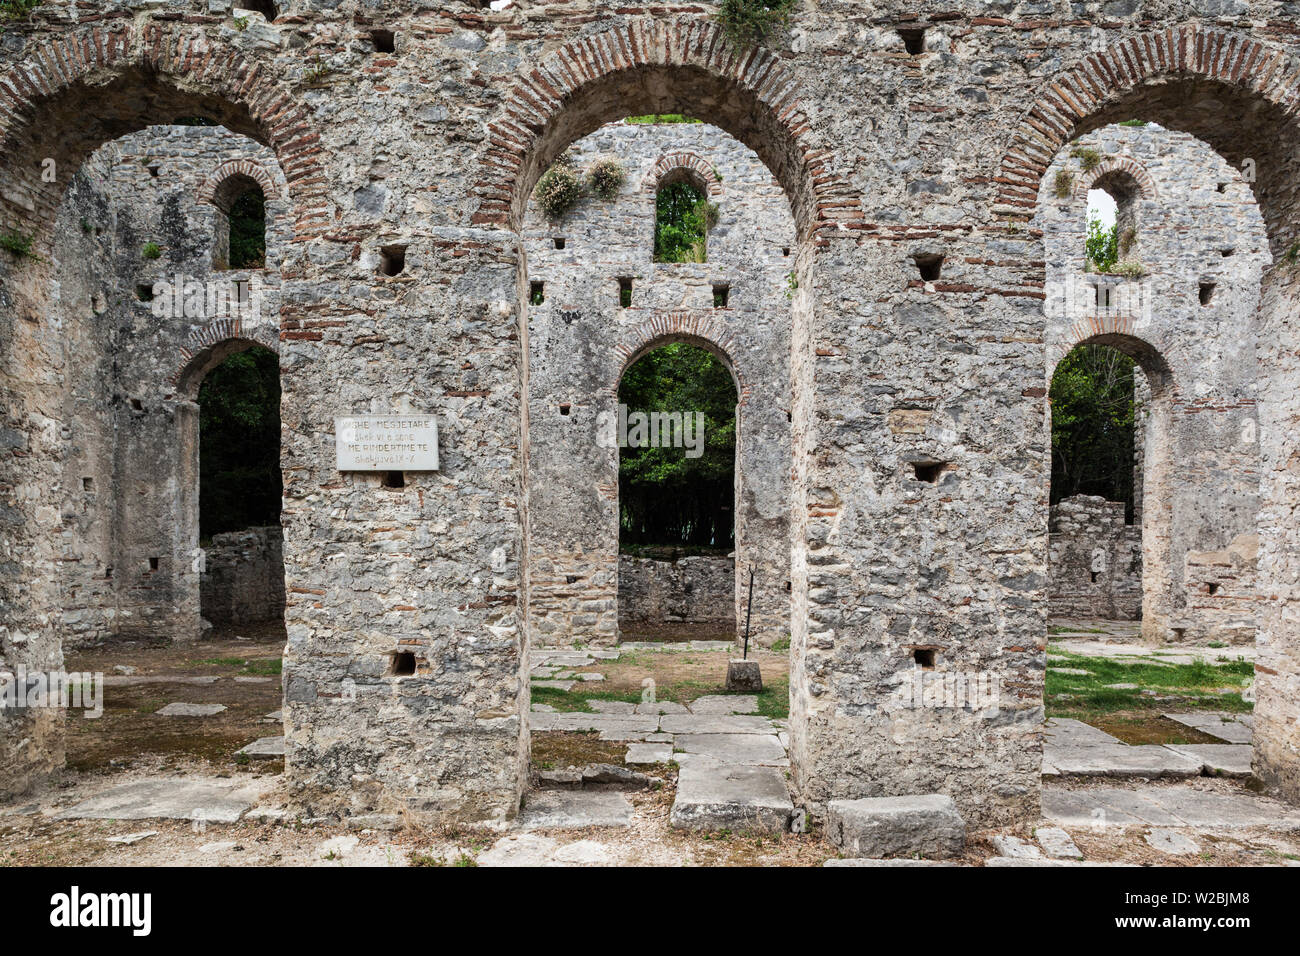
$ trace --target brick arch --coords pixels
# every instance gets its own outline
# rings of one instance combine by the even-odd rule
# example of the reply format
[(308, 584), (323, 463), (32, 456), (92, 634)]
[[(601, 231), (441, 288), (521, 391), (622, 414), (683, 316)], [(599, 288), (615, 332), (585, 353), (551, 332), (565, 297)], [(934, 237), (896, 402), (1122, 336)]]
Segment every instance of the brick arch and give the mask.
[(1051, 347), (1048, 357), (1048, 383), (1049, 387), (1062, 360), (1077, 348), (1087, 345), (1104, 345), (1128, 355), (1143, 369), (1153, 390), (1158, 392), (1175, 384), (1166, 349), (1134, 333), (1134, 317), (1130, 314), (1098, 314), (1075, 322), (1070, 328), (1063, 343)]
[[(1077, 65), (1050, 77), (1013, 134), (1000, 162), (994, 212), (1002, 218), (1027, 222), (1033, 218), (1040, 183), (1054, 156), (1073, 138), (1093, 128), (1127, 118), (1123, 109), (1134, 93), (1147, 93), (1152, 113), (1177, 118), (1175, 125), (1207, 141), (1231, 162), (1251, 154), (1248, 143), (1233, 140), (1232, 119), (1199, 114), (1179, 93), (1178, 80), (1229, 91), (1245, 102), (1267, 107), (1266, 122), (1276, 122), (1278, 134), (1288, 133), (1287, 143), (1254, 144), (1254, 149), (1287, 150), (1296, 136), (1292, 105), (1300, 96), (1300, 73), (1285, 49), (1230, 29), (1190, 23), (1161, 31), (1130, 35), (1101, 51), (1084, 56)], [(1285, 210), (1275, 209), (1270, 219), (1275, 247), (1283, 241)], [(1269, 204), (1259, 186), (1256, 191), (1268, 219)], [(1274, 190), (1286, 201), (1282, 188)]]
[(230, 198), (225, 195), (224, 187), (233, 179), (241, 177), (250, 179), (257, 183), (267, 201), (279, 198), (279, 191), (273, 177), (261, 164), (249, 159), (242, 158), (224, 162), (209, 174), (200, 188), (198, 195), (199, 201), (217, 206), (224, 212), (228, 212)]
[(1130, 156), (1108, 156), (1094, 169), (1080, 178), (1075, 187), (1074, 196), (1076, 200), (1086, 198), (1088, 192), (1103, 178), (1114, 174), (1118, 174), (1130, 177), (1136, 184), (1139, 193), (1144, 200), (1155, 200), (1160, 197), (1154, 180), (1144, 166)]
[(613, 350), (620, 359), (618, 373), (611, 391), (616, 395), (623, 376), (630, 367), (654, 349), (676, 342), (683, 342), (701, 347), (715, 355), (730, 371), (737, 390), (738, 404), (745, 405), (752, 391), (752, 380), (734, 356), (734, 336), (726, 324), (708, 314), (688, 311), (659, 312), (649, 319), (627, 330), (615, 345)]
[[(46, 248), (63, 190), (83, 160), (98, 146), (125, 133), (197, 108), (233, 130), (250, 135), (271, 147), (284, 171), (293, 208), (295, 238), (309, 240), (332, 223), (333, 211), (326, 190), (327, 177), (318, 156), (319, 142), (310, 114), (266, 68), (202, 29), (150, 20), (84, 27), (44, 40), (0, 77), (0, 143), (11, 160), (0, 167), (0, 226), (27, 230), (37, 222), (37, 247)], [(33, 155), (56, 159), (56, 182), (42, 183), (39, 165), (27, 161)], [(79, 117), (76, 124), (59, 120), (68, 116)]]
[(691, 151), (674, 151), (659, 158), (642, 180), (642, 191), (653, 198), (664, 184), (675, 181), (680, 178), (690, 179), (711, 198), (721, 197), (723, 187), (712, 164)]
[(231, 355), (256, 346), (264, 347), (278, 354), (280, 350), (278, 330), (275, 325), (264, 321), (246, 324), (239, 317), (225, 317), (208, 323), (191, 332), (187, 342), (176, 350), (179, 356), (174, 372), (168, 381), (183, 397), (193, 400), (197, 395), (199, 386), (210, 371)]
[(571, 143), (605, 123), (624, 118), (628, 112), (678, 112), (703, 99), (717, 104), (716, 112), (706, 111), (701, 117), (725, 130), (755, 151), (781, 183), (791, 203), (800, 236), (824, 245), (828, 234), (862, 218), (861, 201), (846, 181), (836, 176), (832, 152), (815, 146), (811, 123), (803, 107), (799, 80), (773, 53), (758, 47), (739, 49), (730, 43), (713, 20), (699, 16), (675, 20), (639, 19), (571, 41), (538, 61), (515, 85), (488, 126), (487, 176), (475, 186), (480, 203), (470, 219), (474, 224), (497, 225), (519, 231), (533, 186), (543, 171)]

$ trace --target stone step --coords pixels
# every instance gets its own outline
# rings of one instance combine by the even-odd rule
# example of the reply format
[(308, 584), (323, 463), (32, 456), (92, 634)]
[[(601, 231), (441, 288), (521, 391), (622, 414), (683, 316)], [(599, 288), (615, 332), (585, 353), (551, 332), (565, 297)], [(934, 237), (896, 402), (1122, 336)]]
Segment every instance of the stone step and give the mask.
[(902, 855), (941, 859), (959, 856), (964, 849), (966, 828), (953, 800), (946, 795), (928, 794), (831, 801), (828, 806), (826, 833), (829, 840), (847, 856), (873, 858)]
[(701, 830), (726, 830), (763, 833), (783, 833), (788, 829), (794, 810), (783, 771), (776, 767), (729, 764), (707, 759), (698, 759), (682, 765), (679, 775), (677, 792), (670, 814), (670, 825), (678, 829)]
[(609, 791), (560, 791), (533, 791), (528, 794), (519, 822), (520, 828), (525, 831), (544, 829), (580, 829), (588, 827), (626, 827), (630, 825), (633, 807), (622, 793)]

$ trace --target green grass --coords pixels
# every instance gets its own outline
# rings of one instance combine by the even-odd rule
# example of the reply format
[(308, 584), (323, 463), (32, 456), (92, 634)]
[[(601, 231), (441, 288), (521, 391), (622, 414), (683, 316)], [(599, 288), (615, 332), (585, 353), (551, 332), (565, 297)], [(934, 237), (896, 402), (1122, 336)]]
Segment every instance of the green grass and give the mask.
[[(1127, 660), (1072, 655), (1053, 648), (1052, 654), (1066, 659), (1052, 662), (1047, 671), (1045, 691), (1047, 715), (1051, 717), (1071, 717), (1085, 719), (1119, 711), (1165, 711), (1171, 704), (1141, 693), (1143, 689), (1156, 691), (1159, 696), (1179, 696), (1179, 706), (1233, 712), (1250, 712), (1254, 705), (1242, 700), (1240, 692), (1222, 695), (1216, 691), (1224, 687), (1243, 687), (1253, 679), (1254, 671), (1251, 662), (1221, 657), (1217, 663), (1199, 661), (1189, 664), (1159, 664), (1144, 661), (1137, 657)], [(1083, 669), (1091, 672), (1086, 675), (1061, 674), (1059, 668)], [(1138, 689), (1118, 689), (1105, 686), (1119, 683), (1134, 683)], [(1056, 700), (1058, 694), (1070, 694), (1068, 700)]]
[(550, 705), (558, 711), (586, 713), (595, 713), (586, 701), (593, 700), (639, 703), (641, 698), (639, 693), (630, 691), (621, 693), (584, 688), (580, 684), (575, 690), (565, 691), (555, 688), (539, 687), (534, 684), (531, 688), (531, 703)]
[(282, 674), (283, 658), (250, 659), (235, 657), (226, 657), (192, 660), (188, 663), (194, 666), (209, 666), (233, 668), (241, 668), (244, 675), (277, 676)]
[[(534, 684), (531, 689), (531, 703), (548, 705), (565, 712), (594, 713), (587, 701), (594, 700), (640, 703), (642, 695), (635, 691), (620, 692), (596, 689), (579, 685), (568, 691), (552, 688), (538, 687)], [(657, 684), (655, 689), (657, 701), (685, 704), (701, 696), (728, 694), (726, 690), (717, 684), (705, 681), (685, 680), (666, 684)], [(787, 675), (766, 681), (764, 690), (756, 696), (759, 715), (770, 718), (787, 718), (789, 713), (789, 684)]]

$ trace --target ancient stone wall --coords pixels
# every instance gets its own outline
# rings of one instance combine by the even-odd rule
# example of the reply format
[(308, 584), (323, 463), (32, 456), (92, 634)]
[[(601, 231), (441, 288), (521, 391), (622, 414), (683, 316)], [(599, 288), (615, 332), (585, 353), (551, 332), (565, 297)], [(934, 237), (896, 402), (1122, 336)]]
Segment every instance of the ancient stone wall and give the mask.
[[(1255, 347), (1260, 278), (1270, 258), (1264, 226), (1249, 183), (1206, 144), (1189, 135), (1158, 127), (1113, 125), (1085, 135), (1057, 154), (1041, 187), (1038, 223), (1043, 227), (1048, 279), (1048, 372), (1078, 343), (1109, 344), (1133, 356), (1144, 371), (1138, 434), (1144, 444), (1135, 483), (1141, 490), (1139, 517), (1144, 558), (1143, 633), (1151, 640), (1204, 642), (1224, 639), (1223, 629), (1249, 629), (1253, 611), (1237, 580), (1231, 615), (1207, 605), (1201, 596), (1207, 585), (1188, 564), (1190, 553), (1222, 550), (1255, 527), (1260, 478)], [(1141, 277), (1096, 274), (1087, 270), (1084, 243), (1088, 190), (1105, 188), (1119, 199), (1120, 262), (1141, 265)], [(1075, 543), (1051, 551), (1064, 559), (1051, 565), (1070, 579), (1052, 582), (1053, 594), (1077, 594), (1081, 550), (1071, 559)], [(1122, 598), (1103, 580), (1096, 607), (1128, 617)], [(1051, 610), (1066, 606), (1053, 597)]]
[(65, 528), (60, 569), (64, 587), (63, 626), (68, 647), (120, 637), (196, 640), (200, 634), (199, 449), (197, 391), (204, 372), (231, 351), (254, 343), (278, 347), (279, 275), (275, 268), (231, 270), (225, 267), (228, 227), (219, 193), (232, 176), (261, 185), (266, 199), (268, 260), (274, 265), (287, 239), (285, 185), (272, 153), (250, 139), (213, 126), (155, 126), (106, 144), (85, 163), (62, 206), (55, 234), (54, 262), (60, 278), (50, 304), (71, 335), (66, 346), (69, 365), (94, 372), (71, 377), (66, 414), (72, 428), (63, 474)]
[[(600, 159), (617, 159), (626, 176), (616, 198), (587, 197), (557, 221), (548, 221), (534, 201), (523, 226), (530, 286), (545, 300), (529, 307), (530, 607), (533, 634), (538, 643), (613, 642), (622, 616), (614, 598), (624, 592), (618, 581), (618, 385), (626, 369), (651, 348), (682, 340), (713, 351), (729, 367), (738, 384), (735, 525), (736, 567), (755, 566), (754, 639), (769, 644), (789, 631), (789, 472), (791, 459), (789, 370), (792, 254), (796, 239), (788, 202), (780, 186), (754, 152), (715, 126), (703, 123), (650, 124), (618, 122), (577, 141), (569, 152), (580, 176)], [(708, 233), (705, 263), (654, 262), (655, 197), (661, 185), (687, 177), (717, 206), (718, 220)], [(737, 621), (748, 580), (732, 582), (729, 618)]]
[(285, 600), (281, 530), (279, 526), (249, 528), (242, 531), (214, 535), (209, 546), (205, 548), (206, 564), (201, 579), (203, 617), (214, 626), (246, 624), (280, 620), (283, 616)]
[[(294, 799), (306, 812), (384, 812), (445, 821), (514, 815), (526, 780), (530, 483), (529, 272), (520, 231), (535, 179), (573, 141), (629, 114), (690, 111), (752, 147), (789, 197), (795, 225), (791, 320), (791, 776), (800, 803), (818, 813), (832, 797), (949, 792), (973, 827), (1033, 818), (1039, 807), (1047, 600), (1046, 253), (1034, 216), (1052, 158), (1081, 133), (1139, 115), (1202, 137), (1238, 169), (1249, 158), (1273, 256), (1260, 307), (1261, 615), (1256, 750), (1260, 775), (1295, 799), (1300, 793), (1297, 456), (1300, 413), (1296, 278), (1284, 260), (1300, 228), (1295, 3), (1253, 0), (1223, 8), (1170, 2), (1129, 12), (1057, 5), (957, 2), (934, 14), (888, 0), (804, 2), (774, 51), (735, 49), (716, 28), (714, 5), (615, 8), (595, 0), (498, 5), (400, 0), (379, 7), (326, 0), (288, 0), (274, 25), (234, 23), (226, 0), (49, 2), (5, 32), (0, 58), (0, 230), (22, 229), (38, 258), (0, 256), (0, 491), (3, 513), (0, 659), (57, 668), (62, 645), (59, 557), (71, 417), (64, 404), (64, 332), (49, 308), (55, 211), (82, 160), (120, 132), (200, 112), (266, 143), (284, 170), (294, 239), (283, 260), (280, 319), (285, 487), (287, 770)], [(442, 468), (387, 489), (376, 474), (338, 472), (332, 452), (335, 415), (419, 411), (439, 416)], [(1001, 688), (997, 707), (905, 706), (893, 694), (925, 653), (940, 671), (985, 674)], [(0, 736), (0, 777), (22, 782), (57, 763), (57, 732), (35, 739), (36, 720), (6, 720)], [(1185, 400), (1235, 403), (1213, 428), (1223, 440), (1244, 414), (1232, 391), (1188, 389), (1165, 351)], [(415, 675), (388, 673), (398, 647), (416, 655)], [(405, 250), (398, 275), (380, 268), (393, 248)], [(396, 36), (393, 53), (376, 50), (374, 29)]]
[(744, 617), (737, 619), (733, 599), (735, 588), (735, 562), (733, 557), (685, 556), (672, 561), (625, 555), (620, 555), (618, 594), (620, 627), (624, 629), (680, 624), (707, 625), (712, 632), (734, 634), (738, 624), (743, 628)]
[(1141, 528), (1125, 522), (1126, 505), (1122, 502), (1109, 502), (1100, 497), (1080, 495), (1064, 499), (1050, 508), (1049, 531), (1049, 612), (1053, 617), (1141, 620), (1142, 576)]

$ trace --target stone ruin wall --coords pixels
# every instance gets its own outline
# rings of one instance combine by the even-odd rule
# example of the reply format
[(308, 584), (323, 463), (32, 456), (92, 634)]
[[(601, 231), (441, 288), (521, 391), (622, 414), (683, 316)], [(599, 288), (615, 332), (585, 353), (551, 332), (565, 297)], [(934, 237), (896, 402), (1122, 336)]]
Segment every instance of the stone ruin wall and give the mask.
[(1049, 509), (1049, 614), (1053, 617), (1080, 619), (1094, 618), (1137, 621), (1141, 619), (1142, 587), (1141, 527), (1125, 523), (1125, 503), (1104, 501), (1101, 497), (1080, 495), (1064, 499)]
[(253, 624), (282, 621), (285, 604), (285, 591), (283, 571), (282, 534), (279, 526), (265, 526), (214, 535), (206, 549), (205, 569), (201, 577), (203, 619), (215, 626)]
[[(1047, 340), (1048, 376), (1076, 344), (1088, 341), (1112, 344), (1134, 356), (1145, 373), (1138, 385), (1138, 504), (1146, 581), (1142, 632), (1149, 640), (1199, 642), (1240, 639), (1254, 628), (1253, 561), (1240, 537), (1255, 533), (1260, 481), (1255, 344), (1260, 281), (1270, 256), (1263, 224), (1249, 184), (1213, 150), (1188, 134), (1160, 128), (1113, 125), (1087, 134), (1056, 156), (1042, 182), (1038, 220), (1043, 229), (1049, 287)], [(1069, 518), (1071, 541), (1051, 544), (1051, 611), (1071, 614), (1093, 607), (1104, 617), (1130, 618), (1131, 561), (1120, 559), (1130, 535), (1096, 513), (1085, 518), (1100, 534), (1091, 549)], [(1117, 181), (1137, 193), (1131, 206), (1138, 240), (1120, 259), (1141, 261), (1148, 274), (1136, 281), (1085, 272), (1084, 241), (1088, 189)], [(1231, 584), (1210, 589), (1215, 557), (1233, 547)], [(1094, 549), (1110, 555), (1096, 581), (1078, 578)], [(1101, 163), (1086, 171), (1076, 149), (1096, 151)], [(1110, 291), (1112, 306), (1098, 305), (1093, 289), (1097, 284)], [(1055, 195), (1060, 171), (1068, 175), (1066, 196)], [(1213, 283), (1208, 303), (1202, 303), (1202, 286)]]
[[(108, 1), (94, 8), (53, 0), (4, 34), (0, 227), (34, 229), (38, 261), (0, 257), (0, 491), (3, 495), (0, 659), (52, 669), (63, 659), (58, 554), (70, 417), (62, 401), (66, 335), (50, 321), (50, 232), (71, 168), (117, 133), (201, 110), (272, 145), (288, 177), (294, 240), (285, 255), (280, 319), (285, 483), (287, 787), (306, 813), (404, 813), (412, 822), (500, 819), (517, 813), (527, 770), (528, 307), (519, 213), (537, 175), (572, 139), (631, 113), (689, 109), (743, 138), (786, 187), (798, 231), (791, 329), (791, 773), (797, 801), (817, 813), (830, 798), (949, 792), (974, 827), (1035, 818), (1039, 810), (1047, 568), (1044, 239), (1031, 221), (1051, 158), (1080, 130), (1144, 113), (1200, 135), (1235, 162), (1252, 157), (1275, 255), (1295, 241), (1298, 133), (1288, 108), (1297, 86), (1295, 4), (1253, 0), (1212, 16), (1194, 5), (1171, 4), (1133, 14), (1022, 4), (999, 12), (962, 0), (940, 14), (839, 0), (803, 4), (777, 54), (739, 55), (711, 23), (712, 8), (616, 8), (591, 0), (503, 7), (396, 1), (382, 10), (325, 0), (289, 0), (275, 25), (234, 26), (226, 0)], [(1300, 666), (1296, 665), (1300, 479), (1291, 467), (1300, 430), (1300, 361), (1294, 348), (1300, 279), (1276, 266), (1268, 272), (1259, 315), (1262, 609), (1255, 747), (1260, 776), (1293, 798), (1300, 796)], [(333, 463), (332, 418), (337, 415), (408, 411), (439, 416), (442, 470), (385, 490), (376, 475), (339, 473)], [(918, 647), (934, 649), (938, 671), (988, 673), (1004, 688), (997, 713), (897, 706), (890, 693), (913, 672)], [(0, 717), (0, 779), (11, 792), (59, 763), (57, 720)], [(381, 247), (406, 245), (406, 270), (393, 278), (378, 271)], [(417, 674), (393, 678), (385, 667), (398, 646), (416, 653)], [(47, 185), (30, 158), (47, 156), (69, 170)], [(393, 31), (396, 53), (377, 53), (369, 29)], [(926, 31), (914, 54), (899, 35), (900, 27)]]
[(744, 608), (742, 604), (739, 618), (733, 602), (736, 576), (734, 557), (689, 556), (666, 560), (622, 554), (619, 558), (619, 623), (623, 630), (649, 627), (651, 635), (661, 626), (681, 624), (708, 626), (712, 639), (720, 639), (721, 634), (733, 635), (744, 628)]
[[(223, 270), (226, 229), (223, 212), (206, 196), (239, 161), (255, 163), (275, 188), (266, 195), (267, 259), (273, 264), (287, 240), (285, 183), (271, 151), (251, 140), (217, 127), (165, 126), (149, 128), (106, 144), (88, 160), (73, 181), (57, 220), (53, 261), (57, 277), (50, 311), (69, 332), (67, 362), (80, 372), (69, 377), (66, 416), (72, 427), (61, 481), (63, 525), (60, 565), (65, 646), (74, 647), (116, 639), (196, 640), (201, 634), (197, 388), (203, 373), (221, 357), (229, 339), (278, 347), (274, 318), (279, 312), (278, 270)], [(250, 282), (250, 296), (260, 298), (261, 327), (252, 311), (238, 315), (194, 295), (180, 315), (155, 315), (155, 283), (176, 285), (176, 279), (197, 284), (217, 279)], [(162, 247), (157, 259), (144, 256), (148, 242)]]
[[(626, 178), (613, 201), (587, 196), (558, 221), (549, 223), (533, 201), (523, 228), (529, 283), (543, 282), (544, 303), (529, 307), (530, 605), (533, 638), (540, 644), (617, 641), (623, 595), (618, 554), (618, 449), (608, 437), (608, 424), (616, 420), (618, 382), (629, 365), (652, 347), (681, 339), (717, 353), (740, 382), (737, 433), (736, 569), (755, 564), (754, 639), (769, 645), (789, 632), (790, 325), (789, 281), (795, 240), (793, 220), (783, 190), (754, 152), (715, 126), (704, 123), (635, 124), (618, 121), (578, 141), (570, 152), (581, 175), (600, 157), (621, 162)], [(689, 176), (718, 208), (718, 222), (708, 233), (705, 264), (653, 262), (654, 201), (659, 184)], [(743, 621), (748, 577), (736, 573), (729, 589), (727, 619)], [(620, 306), (620, 279), (632, 281), (632, 306)], [(727, 306), (714, 307), (714, 290), (727, 286)]]

